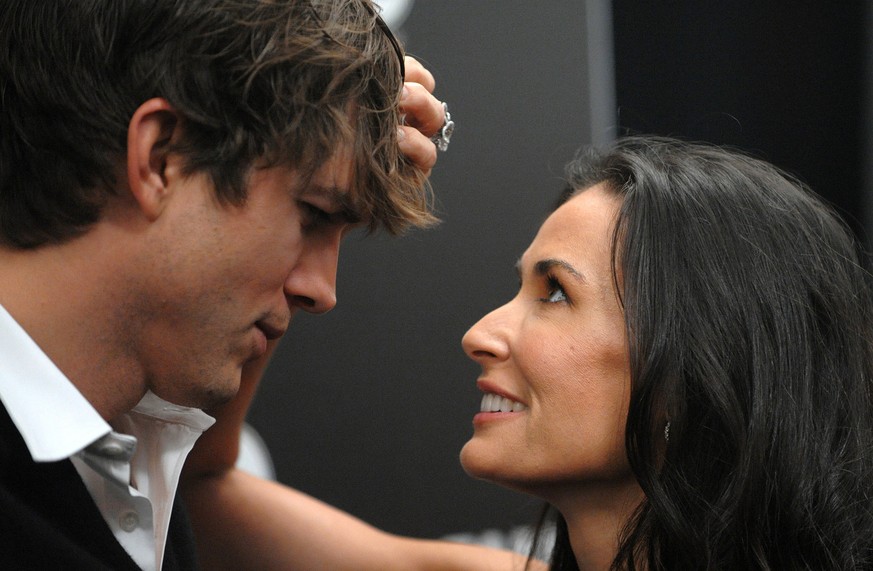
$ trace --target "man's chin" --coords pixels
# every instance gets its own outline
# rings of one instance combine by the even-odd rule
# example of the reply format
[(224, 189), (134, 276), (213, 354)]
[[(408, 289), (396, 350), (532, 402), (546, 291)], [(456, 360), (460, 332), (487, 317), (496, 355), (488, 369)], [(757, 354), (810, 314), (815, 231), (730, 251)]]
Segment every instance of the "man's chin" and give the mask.
[(156, 395), (165, 400), (176, 405), (200, 409), (206, 411), (220, 407), (230, 401), (237, 395), (240, 385), (240, 375), (238, 370), (234, 378), (221, 383), (214, 382), (208, 386), (194, 387), (189, 386), (186, 390), (181, 387), (175, 387), (176, 390), (168, 391), (163, 395), (164, 391), (152, 390)]
[(228, 403), (232, 400), (236, 393), (235, 392), (231, 394), (224, 393), (220, 394), (212, 394), (199, 405), (195, 407), (208, 412), (220, 408)]
[(196, 407), (206, 411), (220, 407), (228, 403), (234, 399), (238, 393), (240, 386), (240, 379), (238, 374), (234, 380), (220, 385), (211, 385), (203, 395), (200, 403)]

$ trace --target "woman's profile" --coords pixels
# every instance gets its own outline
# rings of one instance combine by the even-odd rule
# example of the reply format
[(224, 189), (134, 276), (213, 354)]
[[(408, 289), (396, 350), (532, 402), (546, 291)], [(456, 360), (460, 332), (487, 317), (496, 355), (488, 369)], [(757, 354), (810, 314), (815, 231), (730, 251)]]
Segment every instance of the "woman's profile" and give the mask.
[(583, 154), (569, 166), (570, 191), (564, 202), (547, 220), (520, 262), (521, 287), (516, 298), (479, 321), (465, 336), (464, 348), (483, 368), (479, 383), (486, 396), (461, 460), (469, 473), (546, 499), (559, 513), (554, 569), (870, 569), (873, 544), (873, 432), (870, 276), (861, 264), (855, 239), (834, 213), (802, 185), (766, 163), (720, 148), (657, 138), (626, 138), (601, 154)]

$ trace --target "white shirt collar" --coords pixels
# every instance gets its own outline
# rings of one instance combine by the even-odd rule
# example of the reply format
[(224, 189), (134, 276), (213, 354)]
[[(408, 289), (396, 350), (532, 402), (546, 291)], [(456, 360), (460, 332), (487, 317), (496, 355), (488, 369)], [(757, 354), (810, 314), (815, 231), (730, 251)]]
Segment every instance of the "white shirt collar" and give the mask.
[(160, 569), (177, 485), (184, 461), (200, 434), (214, 422), (213, 418), (198, 409), (174, 405), (148, 391), (134, 409), (114, 420), (122, 434), (115, 432), (8, 312), (0, 305), (0, 399), (22, 436), (34, 461), (43, 462), (71, 459), (101, 513), (120, 544), (143, 569)]
[(70, 456), (111, 431), (111, 427), (5, 309), (0, 305), (0, 399), (23, 438), (34, 461), (41, 462), (57, 461)]
[[(112, 429), (65, 375), (57, 367), (7, 311), (0, 304), (0, 399), (23, 438), (34, 461), (49, 462), (67, 458), (109, 433)], [(167, 422), (182, 424), (200, 432), (211, 426), (215, 419), (199, 410), (172, 404), (148, 391), (132, 412)]]

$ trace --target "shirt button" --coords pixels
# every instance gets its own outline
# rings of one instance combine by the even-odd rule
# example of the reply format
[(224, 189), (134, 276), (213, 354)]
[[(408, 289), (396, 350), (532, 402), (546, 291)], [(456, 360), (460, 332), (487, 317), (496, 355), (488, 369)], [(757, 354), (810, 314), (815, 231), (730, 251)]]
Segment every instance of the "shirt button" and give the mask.
[(115, 442), (110, 442), (101, 447), (101, 453), (105, 456), (112, 458), (118, 457), (124, 454), (124, 450), (123, 446), (119, 443)]
[(123, 513), (118, 520), (120, 528), (126, 532), (132, 532), (139, 524), (139, 517), (137, 513), (132, 511)]

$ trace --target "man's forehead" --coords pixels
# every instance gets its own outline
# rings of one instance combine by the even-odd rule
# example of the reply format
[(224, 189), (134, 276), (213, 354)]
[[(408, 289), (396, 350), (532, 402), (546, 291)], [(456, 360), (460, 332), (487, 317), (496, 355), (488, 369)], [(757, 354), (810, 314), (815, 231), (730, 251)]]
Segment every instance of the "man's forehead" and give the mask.
[(310, 178), (313, 184), (327, 188), (346, 189), (350, 190), (353, 186), (355, 181), (356, 164), (354, 150), (351, 144), (341, 144), (336, 148), (331, 156), (316, 166)]
[(316, 168), (308, 182), (311, 191), (329, 199), (337, 205), (350, 212), (356, 213), (358, 219), (363, 218), (366, 200), (359, 194), (367, 190), (357, 182), (357, 168), (353, 146), (349, 144), (343, 144), (338, 146), (333, 155)]

